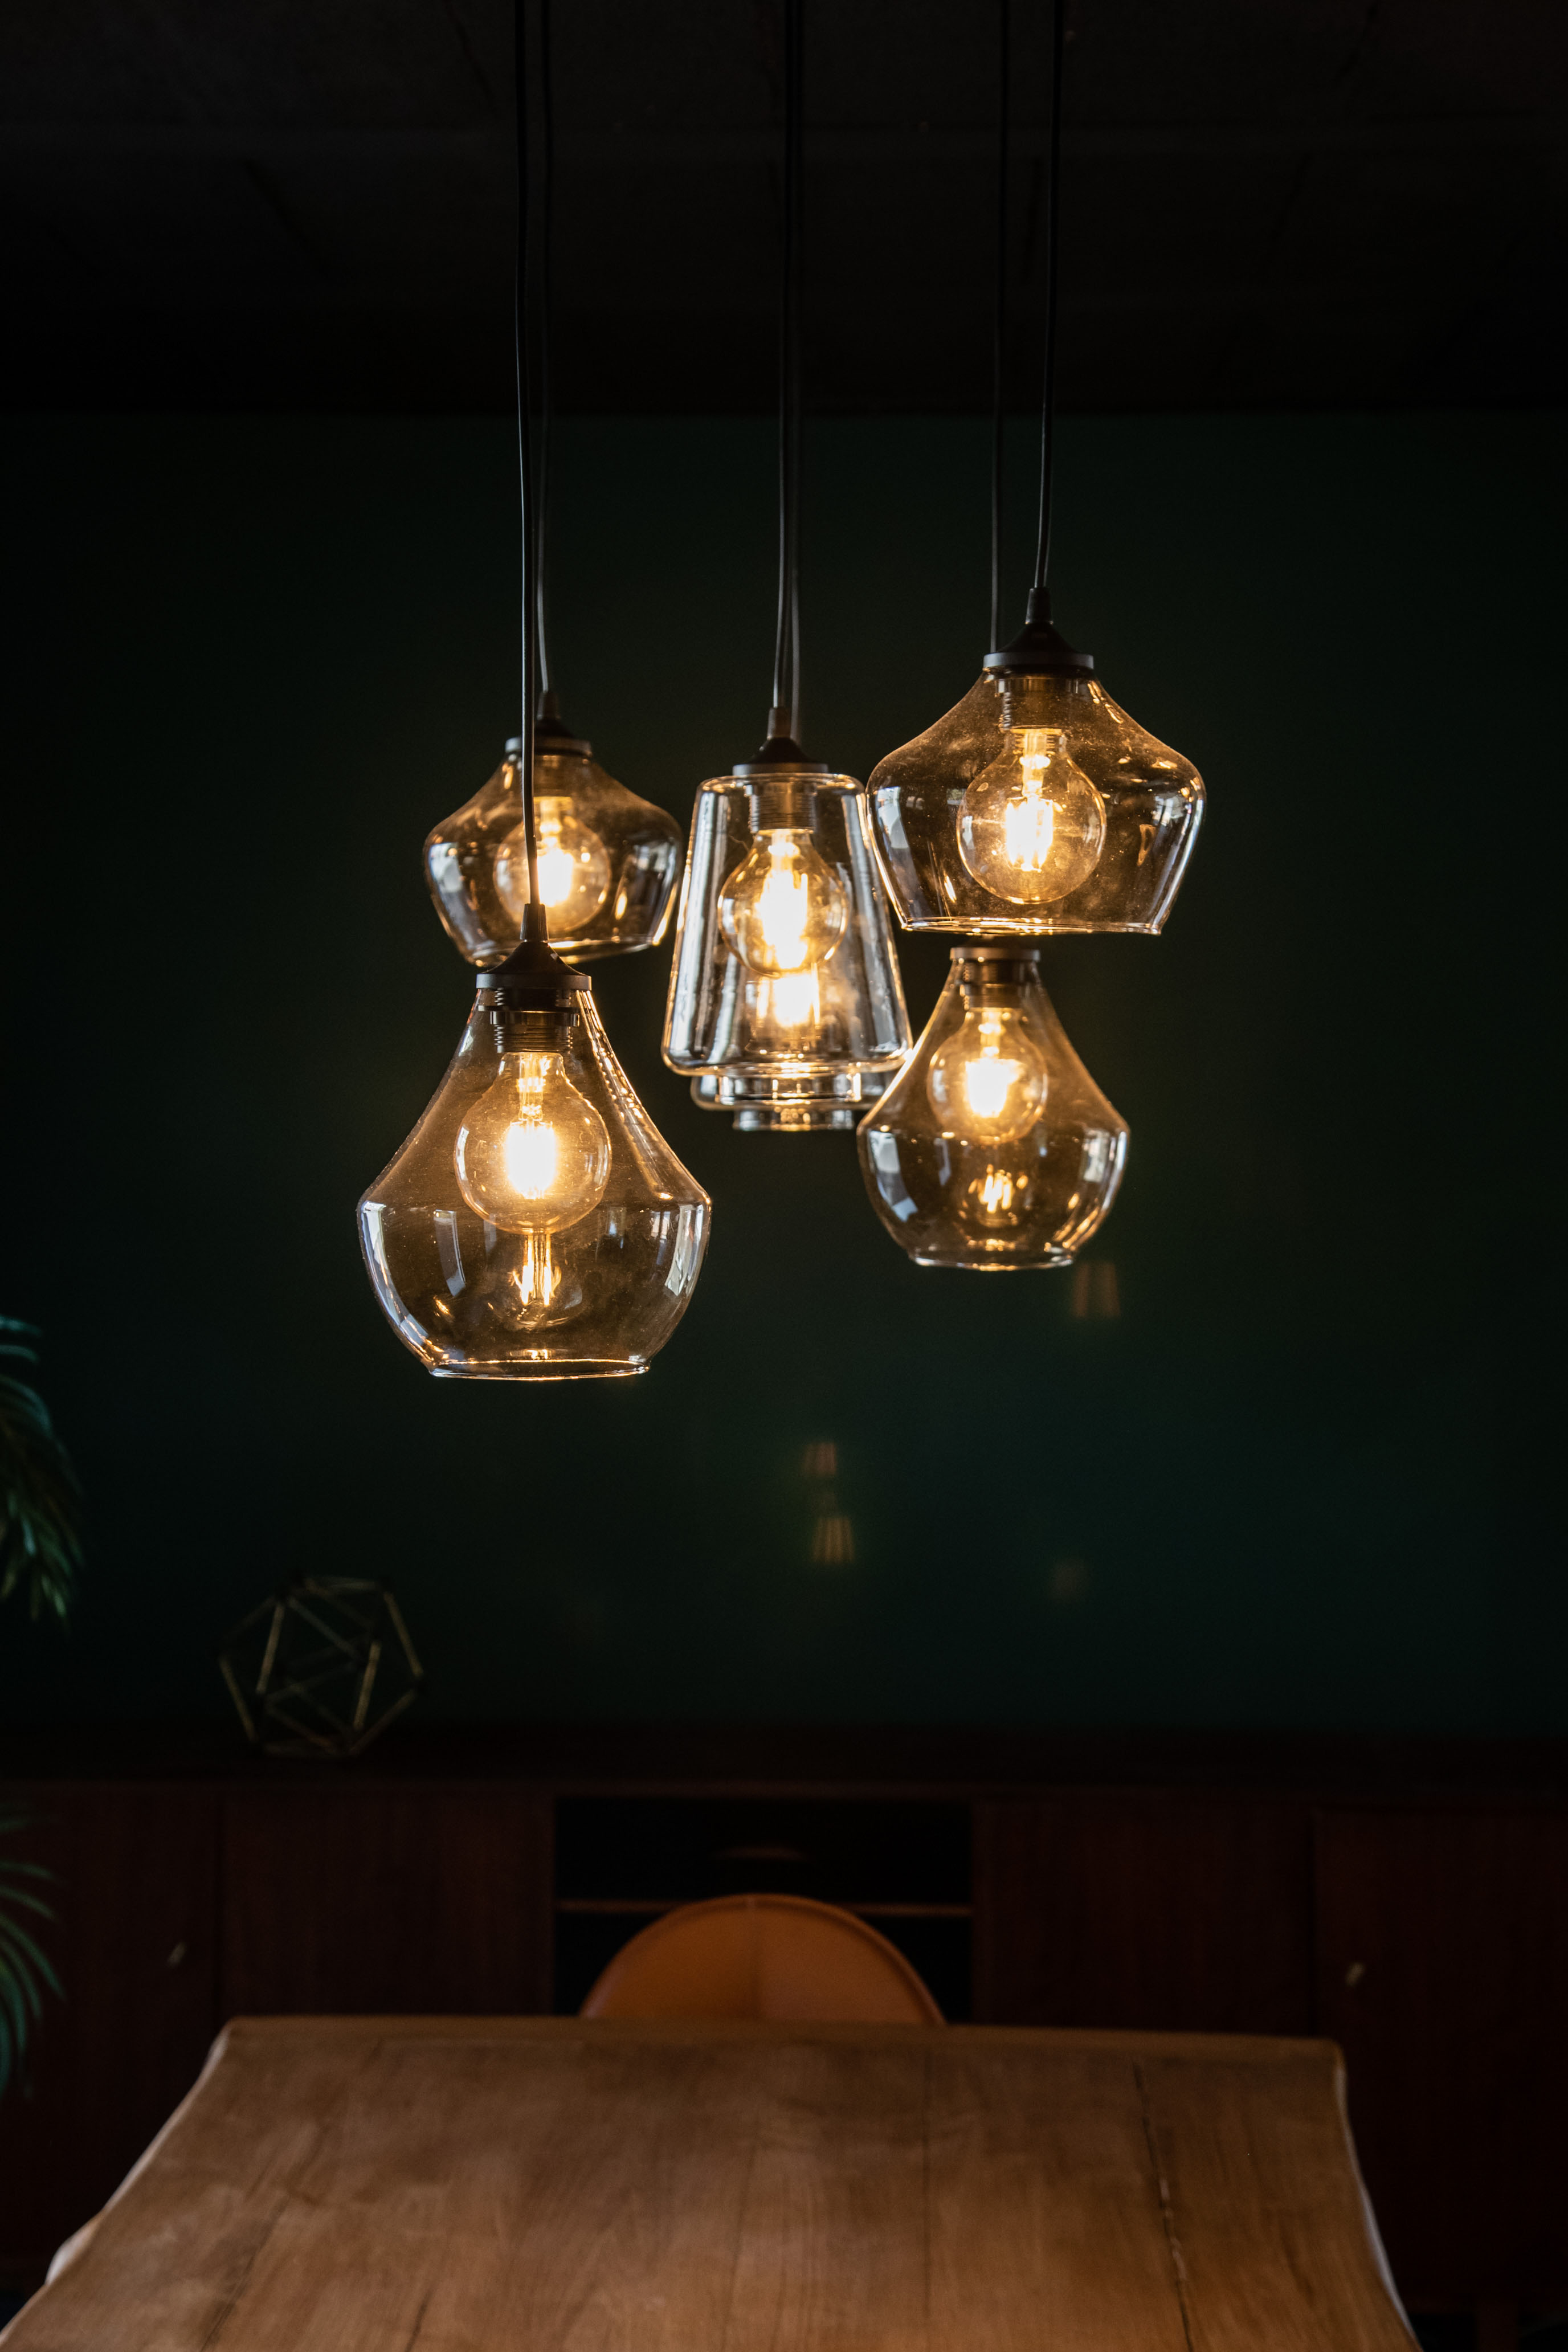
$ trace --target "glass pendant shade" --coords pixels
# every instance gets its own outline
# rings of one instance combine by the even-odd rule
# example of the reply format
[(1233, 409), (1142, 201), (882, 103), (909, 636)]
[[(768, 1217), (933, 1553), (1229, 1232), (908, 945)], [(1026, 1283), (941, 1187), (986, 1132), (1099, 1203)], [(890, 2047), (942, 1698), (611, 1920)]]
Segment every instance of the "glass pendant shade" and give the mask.
[[(667, 928), (679, 867), (681, 835), (675, 819), (616, 782), (591, 756), (591, 746), (548, 716), (538, 721), (534, 776), (539, 874), (552, 949), (581, 962), (658, 945)], [(521, 743), (513, 738), (499, 768), (474, 797), (434, 829), (424, 845), (426, 877), (443, 923), (465, 958), (482, 968), (497, 965), (517, 946), (529, 887), (518, 765)]]
[(1083, 667), (1041, 674), (984, 675), (954, 709), (920, 737), (881, 760), (870, 777), (869, 798), (878, 851), (889, 895), (906, 928), (980, 936), (1160, 931), (1173, 899), (1201, 822), (1205, 788), (1193, 764), (1138, 727)]
[(870, 844), (864, 789), (855, 779), (820, 767), (774, 761), (703, 782), (694, 811), (665, 1033), (665, 1058), (671, 1068), (692, 1078), (694, 1097), (702, 1107), (733, 1111), (737, 1127), (754, 1129), (849, 1129), (908, 1052), (910, 1036), (887, 910)]
[(858, 1131), (862, 1170), (875, 1212), (894, 1239), (919, 1265), (989, 1271), (1042, 1269), (1068, 1265), (1107, 1216), (1120, 1185), (1128, 1141), (1128, 1126), (1100, 1093), (1074, 1052), (1038, 978), (1037, 950), (979, 947), (954, 950), (949, 979), (909, 1062)]
[(500, 979), (483, 986), (453, 1061), (413, 1133), (358, 1206), (362, 1242), (374, 1288), (398, 1336), (437, 1377), (545, 1381), (640, 1374), (679, 1321), (698, 1280), (711, 1203), (659, 1136), (620, 1068), (600, 1024), (587, 982), (547, 958), (564, 985), (518, 991)]

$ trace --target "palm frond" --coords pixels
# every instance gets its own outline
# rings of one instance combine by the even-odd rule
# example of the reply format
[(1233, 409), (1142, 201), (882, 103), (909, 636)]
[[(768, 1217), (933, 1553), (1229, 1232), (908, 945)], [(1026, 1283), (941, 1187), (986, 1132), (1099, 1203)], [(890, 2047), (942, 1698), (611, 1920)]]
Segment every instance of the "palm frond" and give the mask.
[[(68, 1620), (81, 1550), (78, 1528), (80, 1497), (75, 1474), (41, 1396), (29, 1377), (0, 1361), (0, 1602), (25, 1586), (32, 1619), (50, 1612), (63, 1623)], [(30, 1370), (38, 1361), (31, 1326), (0, 1317), (0, 1359)]]
[[(56, 1916), (48, 1903), (18, 1879), (51, 1881), (54, 1874), (42, 1864), (7, 1857), (0, 1860), (0, 2095), (4, 2094), (14, 2070), (26, 2054), (33, 2028), (42, 2020), (44, 1993), (64, 1997), (54, 1965), (26, 1925), (16, 1915), (19, 1910), (49, 1921)], [(20, 1807), (0, 1807), (0, 1835), (11, 1834), (30, 1826), (31, 1817)]]

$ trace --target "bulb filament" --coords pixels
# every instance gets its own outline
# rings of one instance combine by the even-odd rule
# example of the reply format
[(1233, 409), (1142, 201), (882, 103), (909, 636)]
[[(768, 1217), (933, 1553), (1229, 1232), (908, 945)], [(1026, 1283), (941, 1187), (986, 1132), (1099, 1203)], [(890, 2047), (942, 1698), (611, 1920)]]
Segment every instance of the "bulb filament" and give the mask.
[(809, 828), (770, 826), (758, 831), (753, 845), (727, 885), (718, 909), (726, 941), (749, 969), (770, 977), (806, 972), (832, 953), (848, 923), (848, 902), (838, 877), (813, 843)]
[(818, 978), (815, 968), (802, 971), (783, 973), (767, 983), (767, 1010), (777, 1028), (797, 1032), (816, 1030), (820, 1024), (821, 1013)]
[(523, 1238), (522, 1262), (513, 1276), (521, 1306), (526, 1310), (545, 1308), (550, 1306), (559, 1286), (559, 1276), (552, 1258), (550, 1237), (547, 1232), (530, 1231)]
[(1025, 730), (1018, 761), (1022, 781), (1022, 793), (1006, 803), (1003, 815), (1005, 856), (1020, 873), (1037, 874), (1044, 870), (1050, 856), (1055, 830), (1056, 813), (1054, 802), (1047, 794), (1047, 776), (1051, 756), (1048, 730)]
[(963, 1065), (961, 1080), (968, 1109), (978, 1120), (995, 1121), (1009, 1110), (1016, 1089), (1034, 1074), (1022, 1059), (1000, 1050), (1000, 1024), (994, 1016), (982, 1016), (980, 1025), (984, 1041), (980, 1052)]

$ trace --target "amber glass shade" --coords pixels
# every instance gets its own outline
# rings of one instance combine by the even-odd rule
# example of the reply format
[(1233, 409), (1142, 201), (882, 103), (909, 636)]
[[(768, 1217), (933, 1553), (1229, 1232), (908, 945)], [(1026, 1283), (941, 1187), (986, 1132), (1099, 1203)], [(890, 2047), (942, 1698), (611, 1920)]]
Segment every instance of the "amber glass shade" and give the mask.
[(874, 1208), (890, 1234), (918, 1264), (991, 1272), (1065, 1266), (1106, 1218), (1121, 1181), (1128, 1139), (1128, 1126), (1096, 1087), (1062, 1030), (1029, 955), (960, 949), (931, 1017), (901, 1074), (858, 1130), (862, 1171)]
[(540, 1048), (502, 1053), (489, 1013), (477, 1007), (441, 1085), (410, 1137), (358, 1206), (362, 1240), (373, 1286), (397, 1334), (437, 1377), (552, 1380), (638, 1374), (668, 1338), (688, 1305), (702, 1261), (711, 1204), (656, 1130), (617, 1064), (585, 986), (575, 998), (576, 1018)]
[(805, 770), (757, 779), (726, 775), (701, 785), (694, 813), (665, 1031), (665, 1057), (670, 1067), (695, 1079), (694, 1097), (706, 1108), (731, 1110), (742, 1129), (849, 1128), (909, 1049), (910, 1032), (885, 900), (870, 846), (864, 789), (850, 776)]
[[(540, 876), (553, 949), (578, 963), (658, 945), (667, 928), (679, 867), (680, 827), (666, 812), (638, 798), (604, 771), (584, 746), (539, 751), (534, 768)], [(435, 828), (425, 844), (426, 874), (442, 921), (465, 958), (482, 968), (500, 964), (517, 944), (528, 887), (518, 764), (521, 745), (513, 740), (496, 772), (474, 797)]]
[[(1089, 674), (980, 678), (959, 704), (922, 735), (883, 759), (871, 774), (869, 798), (878, 854), (893, 904), (907, 928), (984, 937), (1114, 931), (1158, 933), (1170, 909), (1197, 833), (1204, 803), (1203, 782), (1191, 763), (1135, 725)], [(1068, 778), (1057, 802), (1054, 850), (1050, 823), (1031, 822), (1030, 762)]]

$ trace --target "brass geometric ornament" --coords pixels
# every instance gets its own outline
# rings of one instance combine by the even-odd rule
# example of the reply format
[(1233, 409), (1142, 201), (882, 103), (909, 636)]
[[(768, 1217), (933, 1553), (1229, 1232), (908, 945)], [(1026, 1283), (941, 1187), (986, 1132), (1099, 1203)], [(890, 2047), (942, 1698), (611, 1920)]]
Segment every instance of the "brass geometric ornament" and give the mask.
[(218, 1664), (250, 1743), (270, 1756), (346, 1759), (358, 1754), (415, 1700), (424, 1675), (392, 1589), (379, 1580), (325, 1576), (294, 1577), (237, 1625), (224, 1643)]

